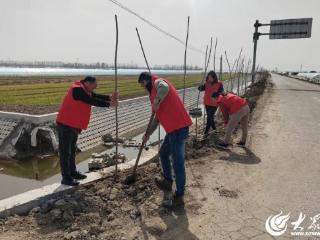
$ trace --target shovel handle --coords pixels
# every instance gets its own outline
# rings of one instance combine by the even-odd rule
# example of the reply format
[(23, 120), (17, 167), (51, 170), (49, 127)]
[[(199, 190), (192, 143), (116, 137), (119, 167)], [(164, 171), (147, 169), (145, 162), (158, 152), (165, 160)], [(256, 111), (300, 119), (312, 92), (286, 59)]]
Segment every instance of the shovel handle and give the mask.
[[(132, 175), (135, 175), (136, 174), (136, 170), (141, 156), (142, 152), (147, 141), (145, 140), (143, 140), (142, 144), (141, 144), (137, 158), (134, 166)], [(149, 132), (149, 131), (151, 127), (152, 122), (155, 115), (155, 114), (156, 113), (152, 112), (148, 125), (146, 131), (146, 133)]]

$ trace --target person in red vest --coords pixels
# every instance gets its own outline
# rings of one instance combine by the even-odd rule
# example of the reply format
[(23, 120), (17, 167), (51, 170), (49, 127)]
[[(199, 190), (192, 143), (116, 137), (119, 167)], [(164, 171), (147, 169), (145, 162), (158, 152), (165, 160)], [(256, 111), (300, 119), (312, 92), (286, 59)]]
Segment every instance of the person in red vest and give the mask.
[(72, 84), (64, 98), (56, 119), (59, 142), (59, 154), (62, 179), (61, 183), (65, 185), (76, 186), (80, 184), (77, 180), (85, 179), (87, 176), (77, 171), (75, 161), (76, 143), (78, 138), (78, 134), (83, 130), (87, 129), (90, 120), (91, 110), (91, 106), (105, 107), (116, 106), (118, 103), (118, 94), (114, 93), (111, 97), (107, 95), (101, 95), (93, 92), (97, 85), (97, 79), (88, 75), (85, 79), (76, 81)]
[(189, 133), (189, 128), (192, 124), (192, 121), (183, 104), (181, 99), (173, 85), (169, 81), (150, 74), (149, 72), (144, 72), (140, 74), (138, 81), (146, 90), (148, 92), (153, 111), (155, 112), (155, 117), (153, 120), (150, 131), (145, 134), (143, 138), (147, 141), (160, 122), (166, 133), (165, 138), (160, 150), (160, 156), (163, 172), (163, 177), (156, 177), (155, 182), (158, 187), (165, 192), (172, 191), (173, 176), (171, 166), (171, 158), (175, 177), (176, 189), (173, 200), (173, 206), (183, 205), (184, 201), (183, 197), (185, 192), (186, 177), (185, 168), (185, 143)]
[(231, 135), (236, 126), (240, 123), (242, 128), (242, 136), (241, 141), (236, 144), (241, 146), (245, 146), (247, 137), (248, 129), (248, 123), (249, 119), (250, 109), (246, 100), (246, 99), (240, 97), (232, 93), (228, 93), (224, 94), (225, 93), (214, 92), (212, 95), (220, 109), (223, 115), (226, 126), (226, 131), (225, 135), (224, 142), (219, 144), (220, 147), (227, 148), (230, 143)]
[(224, 91), (223, 84), (222, 82), (218, 80), (216, 73), (214, 71), (210, 71), (207, 76), (205, 84), (202, 85), (198, 87), (199, 92), (200, 91), (204, 91), (203, 103), (205, 106), (207, 117), (206, 127), (204, 133), (206, 136), (209, 132), (211, 127), (213, 129), (211, 130), (216, 130), (214, 119), (217, 108), (217, 104), (215, 100), (211, 97), (214, 92), (218, 92), (222, 93)]

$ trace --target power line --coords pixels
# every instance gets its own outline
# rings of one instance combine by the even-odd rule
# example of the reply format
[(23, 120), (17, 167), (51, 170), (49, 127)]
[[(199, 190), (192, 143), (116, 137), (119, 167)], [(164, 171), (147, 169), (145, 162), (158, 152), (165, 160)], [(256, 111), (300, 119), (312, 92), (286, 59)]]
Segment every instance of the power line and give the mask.
[[(131, 9), (127, 7), (118, 1), (116, 0), (108, 0), (111, 2), (128, 12), (134, 15), (155, 29), (173, 39), (180, 43), (180, 44), (185, 45), (184, 41), (180, 39), (172, 34), (164, 30), (142, 16)], [(189, 44), (189, 49), (203, 54), (205, 53), (201, 50), (197, 48), (190, 45)]]

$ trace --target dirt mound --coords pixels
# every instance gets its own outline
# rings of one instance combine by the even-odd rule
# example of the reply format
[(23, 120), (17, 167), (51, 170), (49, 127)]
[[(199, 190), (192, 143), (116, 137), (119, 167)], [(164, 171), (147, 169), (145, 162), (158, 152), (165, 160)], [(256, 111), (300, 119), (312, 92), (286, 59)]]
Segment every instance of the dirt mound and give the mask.
[(246, 93), (242, 96), (248, 100), (249, 106), (251, 110), (252, 111), (256, 106), (257, 102), (259, 98), (264, 92), (268, 84), (269, 86), (270, 82), (269, 79), (270, 81), (271, 75), (267, 72), (262, 72), (258, 74), (257, 78), (258, 78), (256, 82), (250, 86), (246, 92)]
[[(125, 178), (131, 173), (127, 171), (121, 172), (117, 181), (114, 181), (113, 175), (98, 182), (90, 184), (80, 187), (72, 193), (65, 195), (61, 198), (55, 199), (51, 199), (40, 206), (31, 210), (27, 216), (14, 216), (0, 222), (0, 226), (3, 231), (8, 231), (12, 226), (18, 231), (38, 232), (55, 232), (47, 235), (48, 239), (96, 239), (97, 236), (100, 239), (124, 239), (126, 226), (130, 226), (141, 218), (141, 213), (140, 206), (143, 205), (153, 206), (148, 208), (150, 211), (160, 207), (161, 199), (155, 200), (155, 196), (159, 195), (153, 180), (155, 175), (160, 173), (160, 169), (156, 163), (152, 163), (142, 167), (138, 171), (137, 182), (129, 186), (122, 183)], [(106, 229), (122, 229), (125, 231), (106, 231)]]

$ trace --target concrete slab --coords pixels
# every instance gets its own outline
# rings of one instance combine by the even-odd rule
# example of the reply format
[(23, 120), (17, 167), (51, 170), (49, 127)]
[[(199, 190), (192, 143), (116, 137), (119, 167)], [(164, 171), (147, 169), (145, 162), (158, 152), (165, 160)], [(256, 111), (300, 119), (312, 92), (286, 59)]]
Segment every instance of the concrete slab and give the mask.
[(0, 111), (0, 118), (3, 118), (15, 120), (19, 121), (23, 120), (28, 121), (35, 124), (41, 124), (54, 121), (56, 117), (57, 113), (53, 113), (40, 115), (27, 114), (23, 113), (10, 112)]

